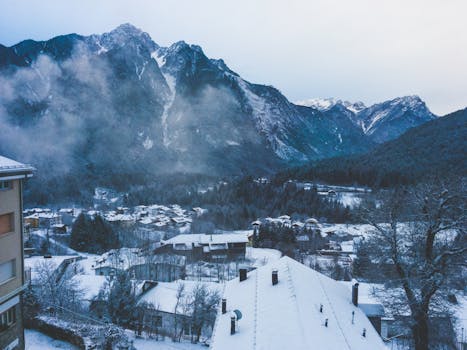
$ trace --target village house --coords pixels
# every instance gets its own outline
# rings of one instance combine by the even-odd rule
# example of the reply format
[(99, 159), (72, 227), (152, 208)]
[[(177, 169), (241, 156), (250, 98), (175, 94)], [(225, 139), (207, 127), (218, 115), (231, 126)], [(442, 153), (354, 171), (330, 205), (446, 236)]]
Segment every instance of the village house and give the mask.
[[(184, 336), (190, 336), (192, 330), (190, 326), (192, 317), (189, 305), (194, 289), (203, 286), (211, 293), (221, 293), (223, 285), (218, 283), (206, 282), (184, 281), (181, 280), (170, 283), (159, 283), (154, 287), (143, 293), (138, 302), (138, 306), (145, 308), (144, 313), (143, 327), (147, 331), (156, 329), (158, 334), (173, 336), (175, 325), (177, 323)], [(180, 299), (179, 288), (183, 285), (183, 294)], [(210, 333), (210, 329), (206, 329), (207, 332)]]
[(93, 267), (96, 275), (105, 276), (113, 276), (120, 272), (126, 271), (134, 278), (140, 280), (148, 280), (168, 282), (185, 278), (186, 272), (186, 258), (182, 256), (163, 254), (143, 254), (139, 248), (123, 248), (110, 251), (97, 258)]
[(320, 349), (379, 350), (386, 349), (382, 339), (362, 310), (352, 302), (354, 298), (346, 287), (314, 270), (307, 267), (288, 257), (283, 257), (276, 262), (268, 264), (250, 272), (240, 270), (239, 278), (226, 283), (216, 324), (211, 341), (210, 350), (233, 350), (253, 348), (273, 350), (292, 349), (297, 350)]
[(204, 260), (219, 261), (245, 259), (246, 250), (246, 246), (250, 243), (250, 239), (252, 235), (244, 233), (236, 233), (232, 234), (182, 234), (161, 242), (161, 247), (155, 251), (159, 253), (166, 253), (186, 256), (190, 261)]

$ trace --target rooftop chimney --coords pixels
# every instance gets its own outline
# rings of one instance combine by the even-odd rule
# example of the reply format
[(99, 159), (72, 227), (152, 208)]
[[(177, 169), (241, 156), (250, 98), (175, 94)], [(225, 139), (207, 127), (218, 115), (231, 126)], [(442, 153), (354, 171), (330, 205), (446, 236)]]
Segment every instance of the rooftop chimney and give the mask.
[(226, 299), (222, 299), (222, 314), (225, 314), (226, 312), (226, 305), (227, 301)]
[(239, 281), (241, 282), (247, 279), (247, 269), (243, 268), (242, 268), (240, 269), (239, 270)]
[(236, 319), (235, 316), (231, 316), (231, 335), (235, 334), (236, 330), (235, 329), (235, 323)]
[(276, 269), (272, 271), (272, 285), (274, 285), (278, 284), (278, 270)]
[(356, 306), (358, 306), (358, 290), (359, 284), (357, 281), (352, 287), (352, 303)]

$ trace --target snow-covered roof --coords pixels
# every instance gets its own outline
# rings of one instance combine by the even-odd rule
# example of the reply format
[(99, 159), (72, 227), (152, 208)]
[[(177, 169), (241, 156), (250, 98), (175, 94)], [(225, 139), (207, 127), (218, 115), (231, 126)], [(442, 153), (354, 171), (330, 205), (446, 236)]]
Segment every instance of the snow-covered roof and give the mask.
[(248, 243), (248, 233), (232, 233), (230, 234), (184, 234), (178, 235), (168, 240), (164, 241), (164, 244), (186, 244), (190, 245), (193, 243), (199, 245), (217, 244), (228, 243)]
[[(211, 292), (217, 291), (218, 293), (222, 292), (223, 285), (221, 284), (210, 282), (204, 282), (192, 281), (179, 280), (172, 282), (158, 282), (157, 286), (146, 292), (140, 299), (138, 304), (145, 302), (152, 304), (158, 310), (170, 313), (174, 313), (175, 308), (177, 301), (177, 294), (180, 283), (184, 285), (184, 293), (185, 297), (189, 297), (197, 286), (203, 285)], [(179, 313), (184, 310), (178, 310)]]
[(185, 265), (185, 257), (176, 255), (143, 254), (139, 248), (122, 248), (108, 251), (99, 257), (95, 259), (95, 268), (111, 267), (116, 269), (127, 270), (133, 266), (145, 264), (167, 263), (177, 265)]
[[(237, 279), (227, 282), (223, 297), (227, 299), (227, 313), (219, 315), (211, 343), (211, 350), (265, 349), (272, 350), (292, 349), (297, 350), (313, 349), (328, 350), (381, 350), (386, 348), (380, 337), (363, 312), (351, 303), (351, 294), (345, 286), (287, 257), (283, 257), (277, 261), (259, 268), (249, 273), (247, 279), (241, 282)], [(240, 310), (243, 316), (238, 322), (237, 331), (234, 335), (230, 335), (231, 312), (235, 309)], [(271, 282), (272, 269), (278, 269), (279, 284), (273, 286)], [(352, 312), (356, 313), (352, 324)], [(319, 305), (324, 306), (321, 313)], [(327, 318), (328, 327), (324, 326)], [(366, 329), (366, 336), (361, 335)]]
[(0, 174), (17, 173), (31, 173), (34, 169), (34, 168), (28, 165), (23, 164), (8, 158), (4, 157), (0, 155)]

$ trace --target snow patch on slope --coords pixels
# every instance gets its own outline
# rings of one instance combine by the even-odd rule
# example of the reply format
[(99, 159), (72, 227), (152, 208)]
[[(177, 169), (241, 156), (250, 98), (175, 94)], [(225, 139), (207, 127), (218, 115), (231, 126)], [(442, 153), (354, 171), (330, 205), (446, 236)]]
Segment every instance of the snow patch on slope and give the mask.
[(170, 142), (168, 134), (168, 125), (167, 120), (169, 113), (170, 109), (172, 106), (175, 99), (176, 89), (176, 80), (174, 76), (166, 72), (162, 69), (165, 64), (165, 55), (158, 52), (160, 51), (156, 51), (151, 55), (155, 60), (161, 70), (161, 72), (166, 81), (169, 88), (169, 94), (166, 104), (165, 102), (163, 113), (161, 117), (162, 124), (163, 138), (163, 143), (165, 147), (169, 146)]

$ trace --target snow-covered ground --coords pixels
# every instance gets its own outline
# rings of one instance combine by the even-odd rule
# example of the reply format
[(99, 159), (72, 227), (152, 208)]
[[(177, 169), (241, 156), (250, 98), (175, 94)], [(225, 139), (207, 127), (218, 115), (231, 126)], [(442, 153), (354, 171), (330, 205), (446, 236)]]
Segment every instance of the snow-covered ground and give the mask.
[(54, 339), (40, 332), (33, 330), (25, 329), (25, 350), (56, 350), (58, 349), (63, 350), (77, 350), (77, 347), (67, 342)]
[[(25, 350), (78, 350), (79, 348), (67, 342), (55, 339), (52, 338), (38, 331), (26, 329), (25, 334)], [(161, 341), (157, 341), (153, 339), (147, 339), (138, 338), (132, 339), (134, 342), (134, 347), (138, 350), (151, 350), (155, 349), (160, 350), (192, 350), (207, 349), (203, 344), (194, 344), (187, 342), (175, 343), (168, 339)]]
[(352, 209), (353, 208), (357, 207), (361, 203), (362, 199), (358, 193), (352, 192), (342, 192), (337, 195), (337, 200), (343, 205), (348, 207)]
[(138, 338), (140, 339), (134, 339), (134, 347), (138, 350), (194, 350), (207, 349), (207, 347), (201, 344), (193, 344), (189, 342), (180, 342), (182, 343), (173, 342), (169, 339), (162, 341), (158, 341), (151, 339), (144, 339)]
[(322, 229), (321, 227), (322, 232), (329, 234), (329, 233), (333, 233), (337, 235), (342, 235), (349, 234), (353, 236), (367, 236), (373, 232), (375, 228), (368, 224), (322, 224)]
[(246, 259), (250, 261), (253, 267), (259, 267), (271, 262), (277, 261), (282, 255), (280, 251), (273, 249), (262, 248), (258, 248), (246, 247)]

